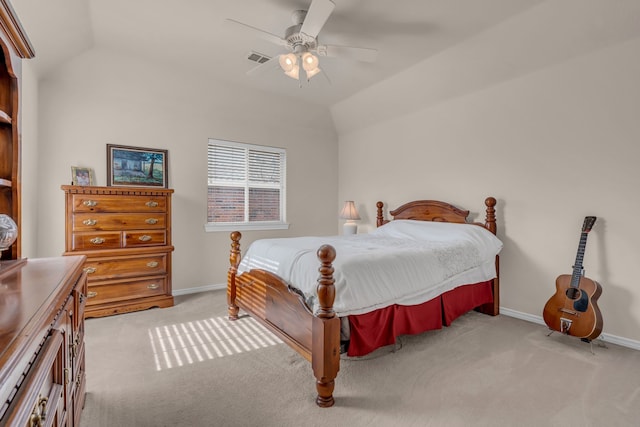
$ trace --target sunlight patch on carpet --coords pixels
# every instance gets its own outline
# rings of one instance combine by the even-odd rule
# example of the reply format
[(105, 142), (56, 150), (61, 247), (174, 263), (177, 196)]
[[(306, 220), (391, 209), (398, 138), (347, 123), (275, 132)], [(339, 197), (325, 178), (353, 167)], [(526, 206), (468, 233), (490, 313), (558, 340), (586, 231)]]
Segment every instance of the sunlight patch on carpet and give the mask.
[(223, 317), (212, 318), (154, 327), (148, 330), (149, 340), (154, 354), (156, 370), (170, 369), (218, 358), (225, 357), (257, 350), (282, 343), (283, 342), (249, 316), (232, 322)]

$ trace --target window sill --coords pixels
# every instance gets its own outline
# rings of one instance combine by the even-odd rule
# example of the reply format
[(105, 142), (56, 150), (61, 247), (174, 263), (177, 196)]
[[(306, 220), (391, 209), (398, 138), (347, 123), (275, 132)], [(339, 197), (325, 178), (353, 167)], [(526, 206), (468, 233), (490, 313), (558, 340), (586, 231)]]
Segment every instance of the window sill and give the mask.
[(269, 230), (280, 230), (289, 229), (289, 223), (273, 222), (265, 222), (263, 223), (230, 223), (222, 224), (208, 223), (204, 226), (206, 232), (235, 231), (246, 231)]

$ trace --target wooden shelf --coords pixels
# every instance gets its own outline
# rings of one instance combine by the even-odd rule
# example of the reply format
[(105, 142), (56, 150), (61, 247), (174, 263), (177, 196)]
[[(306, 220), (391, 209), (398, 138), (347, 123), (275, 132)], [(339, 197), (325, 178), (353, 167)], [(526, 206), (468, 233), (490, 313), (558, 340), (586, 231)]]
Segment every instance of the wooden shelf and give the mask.
[[(0, 0), (0, 212), (10, 215), (16, 223), (19, 233), (22, 228), (21, 219), (22, 215), (21, 194), (21, 174), (20, 153), (21, 149), (20, 132), (20, 96), (22, 59), (33, 57), (33, 49), (17, 17), (8, 0)], [(0, 252), (0, 260), (7, 261), (21, 258), (21, 251), (22, 243), (20, 237), (11, 245), (10, 249)], [(0, 415), (4, 407), (0, 403)]]

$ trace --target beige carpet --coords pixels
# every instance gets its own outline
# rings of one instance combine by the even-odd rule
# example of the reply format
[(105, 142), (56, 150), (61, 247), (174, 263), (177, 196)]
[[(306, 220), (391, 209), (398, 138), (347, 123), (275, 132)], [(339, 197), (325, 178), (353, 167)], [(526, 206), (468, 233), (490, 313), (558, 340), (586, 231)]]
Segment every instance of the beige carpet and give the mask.
[(86, 321), (87, 397), (81, 423), (82, 427), (147, 426), (585, 426), (640, 426), (640, 352), (610, 344), (605, 348), (590, 345), (556, 333), (549, 337), (545, 327), (505, 316), (492, 317), (470, 312), (443, 330), (402, 338), (398, 349), (384, 348), (361, 360), (343, 359), (335, 390), (336, 406), (328, 409), (316, 408), (314, 380), (309, 363), (260, 328), (249, 317), (230, 324), (225, 319), (227, 299), (223, 290), (175, 298), (177, 306)]

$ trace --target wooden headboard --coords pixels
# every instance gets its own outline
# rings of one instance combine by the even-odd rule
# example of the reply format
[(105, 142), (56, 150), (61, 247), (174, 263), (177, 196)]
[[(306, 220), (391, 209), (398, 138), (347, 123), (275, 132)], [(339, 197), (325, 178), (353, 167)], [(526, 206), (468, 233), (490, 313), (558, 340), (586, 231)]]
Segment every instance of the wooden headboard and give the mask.
[[(460, 223), (469, 223), (483, 226), (493, 233), (496, 234), (496, 224), (495, 211), (496, 199), (492, 197), (485, 198), (486, 212), (485, 223), (470, 223), (467, 219), (470, 211), (458, 208), (448, 203), (434, 200), (421, 200), (409, 202), (388, 213), (396, 220), (400, 219)], [(378, 200), (377, 205), (377, 225), (378, 227), (391, 221), (384, 218), (383, 209), (384, 203)]]

